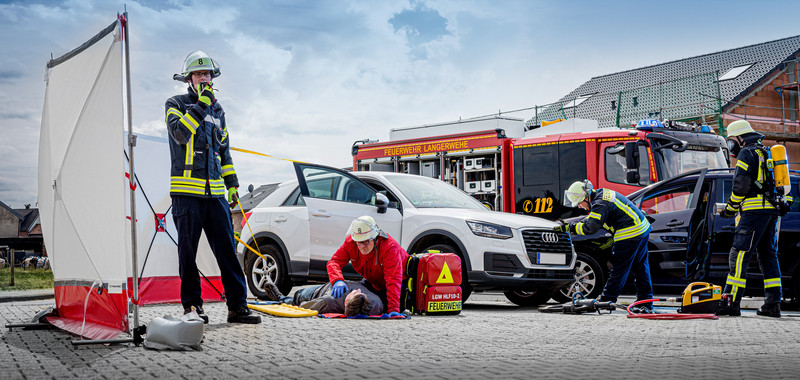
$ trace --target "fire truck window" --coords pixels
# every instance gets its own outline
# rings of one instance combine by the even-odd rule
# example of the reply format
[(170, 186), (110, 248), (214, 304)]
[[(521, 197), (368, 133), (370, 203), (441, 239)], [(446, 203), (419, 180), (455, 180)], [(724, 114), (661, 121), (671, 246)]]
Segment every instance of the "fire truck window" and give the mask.
[(557, 145), (547, 145), (538, 147), (524, 148), (522, 160), (523, 168), (523, 186), (549, 185), (558, 184), (558, 168), (559, 170)]
[(649, 215), (687, 210), (691, 203), (693, 186), (695, 184), (690, 184), (671, 188), (645, 195), (641, 204), (642, 211)]
[[(608, 152), (613, 146), (605, 148), (605, 173), (607, 181), (615, 183), (628, 184), (626, 180), (626, 170), (627, 172), (626, 157), (622, 154), (612, 154)], [(642, 146), (639, 146), (639, 153), (640, 161), (639, 174), (640, 176), (639, 185), (643, 186), (653, 183), (650, 179), (650, 174), (649, 161), (646, 147)]]
[(559, 179), (560, 185), (556, 194), (562, 194), (574, 181), (581, 181), (587, 178), (586, 151), (586, 143), (582, 141), (579, 142), (559, 144), (559, 153), (560, 177)]

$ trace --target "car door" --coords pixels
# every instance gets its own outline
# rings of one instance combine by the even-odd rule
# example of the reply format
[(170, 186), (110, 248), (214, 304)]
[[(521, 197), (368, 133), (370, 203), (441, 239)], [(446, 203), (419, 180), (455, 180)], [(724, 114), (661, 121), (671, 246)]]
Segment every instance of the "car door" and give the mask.
[(402, 225), (402, 216), (396, 208), (380, 208), (375, 205), (376, 191), (367, 184), (350, 174), (338, 169), (315, 164), (295, 163), (295, 170), (300, 186), (300, 191), (306, 203), (310, 228), (310, 250), (309, 275), (316, 277), (327, 276), (326, 263), (344, 241), (352, 220), (363, 215), (372, 216), (380, 228), (399, 241)]
[(698, 175), (698, 172), (693, 172), (662, 183), (646, 192), (634, 202), (647, 216), (652, 226), (652, 230), (650, 234), (650, 254), (651, 272), (654, 282), (683, 283), (685, 276), (685, 265), (688, 245), (690, 238), (690, 228), (692, 224), (692, 217), (697, 207), (698, 197), (694, 194), (700, 194), (705, 172), (701, 175), (693, 178), (687, 178), (688, 174)]

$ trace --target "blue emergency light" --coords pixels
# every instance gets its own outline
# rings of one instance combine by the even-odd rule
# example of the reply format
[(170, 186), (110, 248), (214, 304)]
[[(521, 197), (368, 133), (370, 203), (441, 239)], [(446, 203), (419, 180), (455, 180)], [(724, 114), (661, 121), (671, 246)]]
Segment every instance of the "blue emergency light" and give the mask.
[(646, 120), (642, 120), (636, 125), (636, 129), (644, 131), (653, 131), (655, 127), (656, 128), (664, 128), (664, 126), (661, 122), (661, 121), (653, 119), (644, 119)]

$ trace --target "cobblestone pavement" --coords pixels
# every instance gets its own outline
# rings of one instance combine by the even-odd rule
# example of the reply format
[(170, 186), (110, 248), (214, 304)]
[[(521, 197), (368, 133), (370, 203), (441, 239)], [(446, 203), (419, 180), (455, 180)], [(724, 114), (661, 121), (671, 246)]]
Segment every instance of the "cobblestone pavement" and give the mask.
[[(225, 323), (226, 311), (224, 303), (207, 304), (205, 308), (211, 319), (200, 351), (178, 352), (154, 351), (131, 345), (106, 345), (72, 346), (71, 341), (76, 337), (60, 330), (2, 330), (0, 341), (0, 379), (75, 378), (220, 378), (319, 379), (342, 378), (422, 379), (545, 378), (549, 379), (604, 378), (689, 378), (706, 379), (729, 378), (798, 378), (800, 369), (800, 314), (789, 312), (779, 319), (756, 316), (753, 311), (746, 311), (742, 317), (711, 320), (660, 321), (628, 319), (621, 310), (609, 315), (569, 315), (540, 313), (534, 309), (516, 307), (496, 296), (477, 294), (467, 302), (461, 315), (434, 317), (415, 316), (409, 320), (329, 320), (318, 318), (281, 318), (264, 315), (261, 325), (234, 325)], [(53, 304), (52, 300), (0, 303), (0, 321), (4, 324), (28, 321), (37, 311)], [(158, 316), (180, 314), (178, 305), (155, 305), (140, 309), (140, 320), (145, 323)]]

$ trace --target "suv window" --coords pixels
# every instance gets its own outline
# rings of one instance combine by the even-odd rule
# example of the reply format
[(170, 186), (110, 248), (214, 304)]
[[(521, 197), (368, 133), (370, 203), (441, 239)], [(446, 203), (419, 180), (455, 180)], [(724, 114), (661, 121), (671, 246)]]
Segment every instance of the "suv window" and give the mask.
[(300, 191), (299, 187), (298, 186), (291, 194), (287, 199), (282, 205), (283, 206), (306, 206), (305, 201)]
[(327, 199), (365, 204), (372, 204), (375, 191), (365, 184), (348, 176), (335, 171), (319, 168), (305, 168), (303, 171), (310, 196), (316, 198)]
[(683, 184), (665, 189), (661, 189), (652, 193), (646, 194), (637, 204), (644, 213), (649, 215), (686, 210), (691, 203), (692, 192), (694, 188), (694, 183), (689, 184)]

